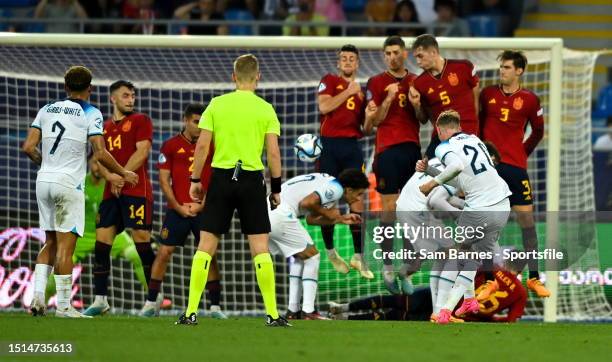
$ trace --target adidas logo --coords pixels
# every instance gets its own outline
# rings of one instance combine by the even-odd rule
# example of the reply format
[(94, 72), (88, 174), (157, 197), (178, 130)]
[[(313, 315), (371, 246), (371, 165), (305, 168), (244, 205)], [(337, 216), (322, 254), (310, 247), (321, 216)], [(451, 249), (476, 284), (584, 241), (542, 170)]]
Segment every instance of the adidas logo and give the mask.
[(178, 152), (176, 152), (180, 154), (181, 153), (185, 153), (186, 151), (185, 152), (184, 148), (180, 148)]
[(429, 88), (427, 93), (430, 94), (434, 92), (434, 91), (431, 87)]
[(491, 104), (496, 104), (496, 100), (495, 99), (491, 99), (488, 103)]

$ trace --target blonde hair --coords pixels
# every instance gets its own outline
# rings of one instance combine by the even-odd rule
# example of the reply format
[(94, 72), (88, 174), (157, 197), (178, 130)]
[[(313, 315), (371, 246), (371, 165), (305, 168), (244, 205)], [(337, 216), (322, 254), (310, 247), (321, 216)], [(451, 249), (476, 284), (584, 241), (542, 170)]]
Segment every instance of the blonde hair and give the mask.
[(256, 80), (259, 73), (259, 67), (257, 58), (252, 54), (246, 54), (238, 57), (234, 62), (234, 72), (237, 83), (252, 83)]
[(455, 128), (460, 126), (460, 116), (458, 112), (454, 110), (450, 109), (452, 110), (448, 110), (444, 111), (438, 116), (436, 124), (441, 127), (451, 127)]

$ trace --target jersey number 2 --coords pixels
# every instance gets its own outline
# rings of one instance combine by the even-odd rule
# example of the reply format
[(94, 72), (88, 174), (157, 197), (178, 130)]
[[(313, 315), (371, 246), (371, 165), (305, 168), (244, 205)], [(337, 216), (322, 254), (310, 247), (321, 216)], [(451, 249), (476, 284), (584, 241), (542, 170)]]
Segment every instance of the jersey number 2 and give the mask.
[[(476, 163), (478, 156), (479, 152), (475, 147), (468, 145), (464, 145), (463, 149), (466, 156), (468, 156), (473, 153), (470, 165), (475, 176), (487, 170), (485, 163), (480, 163), (479, 168), (476, 167)], [(494, 167), (493, 163), (489, 157), (488, 153), (485, 146), (481, 143), (478, 143), (478, 147), (482, 150), (489, 164)]]
[(58, 121), (56, 121), (52, 126), (52, 132), (56, 132), (56, 126), (59, 130), (59, 132), (53, 145), (50, 151), (50, 154), (54, 154), (65, 131), (65, 127)]

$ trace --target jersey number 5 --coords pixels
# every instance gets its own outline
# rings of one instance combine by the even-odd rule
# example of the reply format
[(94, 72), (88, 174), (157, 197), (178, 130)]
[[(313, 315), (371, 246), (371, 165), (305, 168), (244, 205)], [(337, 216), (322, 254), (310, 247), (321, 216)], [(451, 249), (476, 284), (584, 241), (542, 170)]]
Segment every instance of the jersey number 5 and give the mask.
[(53, 145), (50, 151), (50, 154), (54, 154), (65, 131), (65, 127), (58, 121), (56, 121), (52, 126), (52, 132), (56, 132), (56, 126), (59, 130), (59, 132)]
[(447, 105), (451, 103), (450, 97), (448, 96), (447, 91), (443, 91), (439, 93), (440, 100), (442, 101), (442, 105)]
[[(480, 163), (478, 168), (476, 167), (476, 163), (479, 153), (479, 152), (475, 147), (468, 145), (464, 145), (463, 149), (466, 156), (468, 156), (473, 153), (470, 165), (475, 176), (481, 173), (486, 171), (488, 169), (484, 163)], [(481, 143), (478, 143), (478, 147), (482, 150), (490, 166), (495, 167), (489, 156), (485, 146)]]

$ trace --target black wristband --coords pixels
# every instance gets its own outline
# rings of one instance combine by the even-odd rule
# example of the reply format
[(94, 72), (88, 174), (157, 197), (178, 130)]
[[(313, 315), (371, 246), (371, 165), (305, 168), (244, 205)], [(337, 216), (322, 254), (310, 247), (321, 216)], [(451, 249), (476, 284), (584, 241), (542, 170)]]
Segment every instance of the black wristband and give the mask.
[(282, 181), (281, 177), (275, 177), (277, 178), (272, 177), (271, 180), (271, 192), (274, 193), (280, 193), (281, 191), (281, 185)]
[(199, 178), (194, 178), (190, 177), (191, 184), (192, 183), (197, 183), (201, 182), (201, 179)]

